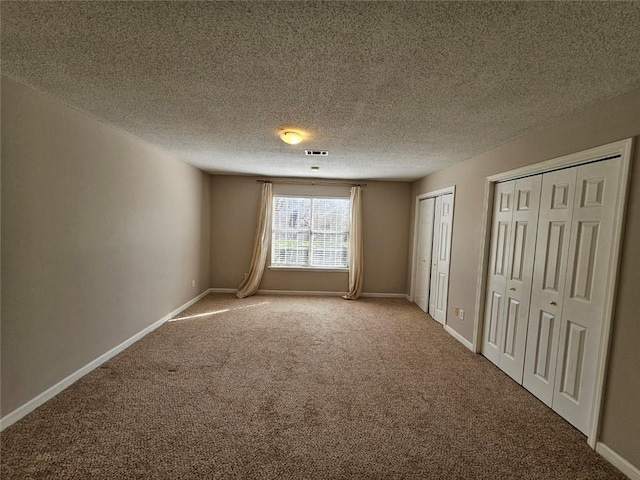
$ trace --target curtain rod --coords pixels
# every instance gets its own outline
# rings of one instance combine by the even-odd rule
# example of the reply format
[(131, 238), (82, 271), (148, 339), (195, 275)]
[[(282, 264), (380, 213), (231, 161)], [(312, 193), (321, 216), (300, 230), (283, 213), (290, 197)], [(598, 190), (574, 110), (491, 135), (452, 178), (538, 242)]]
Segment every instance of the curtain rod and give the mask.
[(307, 182), (288, 180), (276, 180), (258, 179), (257, 182), (260, 183), (290, 184), (297, 185), (307, 185), (340, 186), (356, 186), (365, 187), (368, 185), (365, 183), (356, 183), (342, 182), (316, 181), (315, 180)]

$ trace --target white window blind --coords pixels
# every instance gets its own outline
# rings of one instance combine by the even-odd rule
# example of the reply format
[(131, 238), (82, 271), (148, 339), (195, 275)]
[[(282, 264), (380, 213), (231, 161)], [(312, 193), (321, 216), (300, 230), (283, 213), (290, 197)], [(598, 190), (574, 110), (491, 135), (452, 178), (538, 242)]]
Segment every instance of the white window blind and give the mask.
[(349, 222), (349, 198), (308, 197), (274, 196), (272, 245), (271, 266), (296, 267), (347, 268)]

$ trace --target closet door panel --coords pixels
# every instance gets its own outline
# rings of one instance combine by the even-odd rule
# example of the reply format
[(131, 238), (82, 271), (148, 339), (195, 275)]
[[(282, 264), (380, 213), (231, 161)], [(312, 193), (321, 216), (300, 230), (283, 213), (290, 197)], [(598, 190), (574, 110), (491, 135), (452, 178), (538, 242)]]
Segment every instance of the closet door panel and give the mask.
[(482, 354), (495, 364), (499, 366), (500, 358), (500, 347), (502, 341), (504, 317), (506, 312), (505, 297), (508, 273), (512, 218), (514, 206), (514, 195), (515, 181), (511, 181), (497, 184), (494, 193), (494, 205), (492, 225), (492, 231), (485, 311)]
[(564, 293), (576, 178), (576, 168), (547, 173), (542, 176), (542, 182), (533, 273), (524, 365), (523, 385), (547, 405), (552, 405), (560, 330), (559, 318), (562, 311)]
[(428, 312), (428, 302), (430, 290), (431, 256), (432, 252), (433, 228), (435, 202), (435, 198), (427, 198), (419, 202), (419, 215), (417, 255), (415, 269), (416, 267), (416, 277), (415, 302), (423, 311)]
[(505, 294), (505, 314), (502, 326), (499, 367), (520, 384), (522, 383), (533, 273), (536, 237), (539, 214), (539, 207), (542, 179), (542, 175), (538, 175), (521, 179), (515, 180), (513, 213), (512, 215), (510, 249)]
[(605, 294), (610, 266), (610, 255), (620, 170), (620, 159), (613, 159), (578, 167), (574, 203), (562, 313), (560, 323), (560, 337), (553, 402), (553, 409), (584, 433), (588, 432), (593, 400), (596, 369), (604, 316)]
[(450, 259), (453, 206), (453, 194), (447, 194), (437, 197), (441, 200), (438, 237), (437, 256), (437, 264), (435, 320), (445, 325), (446, 319)]
[(435, 319), (436, 315), (437, 278), (438, 272), (437, 251), (438, 253), (440, 234), (440, 224), (442, 204), (442, 196), (435, 197), (434, 211), (433, 234), (431, 262), (430, 286), (429, 307), (428, 314)]
[(535, 347), (533, 370), (533, 374), (540, 378), (544, 382), (549, 383), (551, 378), (550, 374), (551, 372), (550, 366), (552, 361), (553, 347), (555, 345), (554, 338), (554, 333), (557, 329), (557, 318), (551, 313), (541, 310), (539, 320), (535, 335), (537, 341)]

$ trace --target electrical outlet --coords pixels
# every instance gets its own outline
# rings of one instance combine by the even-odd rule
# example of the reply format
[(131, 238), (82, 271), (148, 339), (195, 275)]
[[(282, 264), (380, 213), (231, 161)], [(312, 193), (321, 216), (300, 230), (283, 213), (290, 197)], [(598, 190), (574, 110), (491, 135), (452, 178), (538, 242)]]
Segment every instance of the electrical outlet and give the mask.
[(454, 315), (459, 316), (459, 307), (455, 306), (457, 307), (454, 307)]
[(459, 309), (459, 313), (458, 316), (460, 320), (464, 320), (464, 311), (463, 309)]
[(196, 281), (194, 280), (192, 280), (192, 287), (196, 287)]

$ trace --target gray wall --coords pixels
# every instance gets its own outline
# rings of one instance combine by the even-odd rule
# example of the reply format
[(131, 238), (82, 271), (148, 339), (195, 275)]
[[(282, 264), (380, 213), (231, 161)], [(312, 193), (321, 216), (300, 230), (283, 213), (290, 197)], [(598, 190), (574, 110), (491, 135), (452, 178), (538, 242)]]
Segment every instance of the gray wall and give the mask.
[[(364, 264), (363, 293), (406, 293), (408, 242), (411, 184), (402, 182), (366, 182), (367, 186), (363, 190)], [(253, 245), (261, 186), (254, 177), (232, 176), (212, 176), (212, 221), (211, 254), (212, 268), (211, 286), (217, 288), (237, 288), (249, 267)], [(343, 292), (348, 291), (348, 274), (312, 271), (285, 271), (267, 270), (259, 288), (266, 290), (289, 290)], [(276, 183), (274, 187), (274, 193), (349, 196), (349, 186), (323, 186), (285, 185)]]
[(210, 176), (133, 137), (105, 125), (2, 76), (2, 215), (2, 302), (1, 349), (2, 417), (210, 287)]
[[(456, 184), (456, 194), (452, 246), (451, 271), (447, 323), (470, 342), (473, 336), (474, 312), (482, 227), (484, 183), (487, 176), (631, 137), (640, 135), (640, 89), (629, 93), (570, 116), (499, 147), (417, 181), (413, 186), (413, 198), (421, 194)], [(611, 352), (601, 439), (605, 444), (640, 468), (640, 376), (636, 370), (640, 360), (640, 327), (638, 322), (640, 273), (640, 159), (639, 137), (636, 143), (622, 252), (622, 268), (620, 276)], [(454, 306), (461, 306), (467, 313), (463, 322), (453, 315)]]

